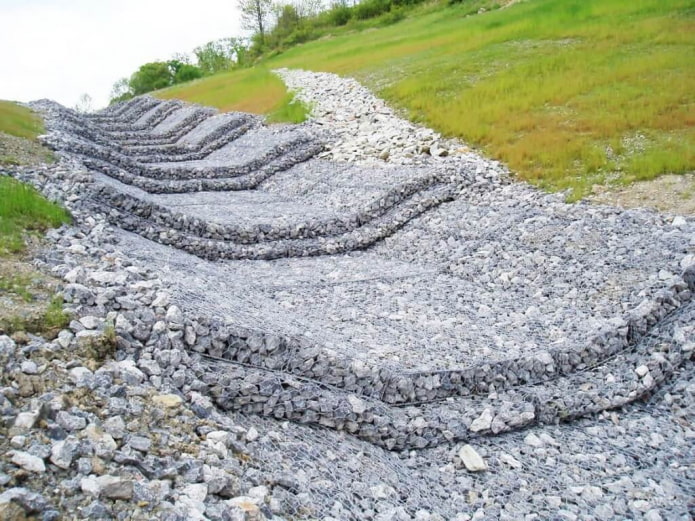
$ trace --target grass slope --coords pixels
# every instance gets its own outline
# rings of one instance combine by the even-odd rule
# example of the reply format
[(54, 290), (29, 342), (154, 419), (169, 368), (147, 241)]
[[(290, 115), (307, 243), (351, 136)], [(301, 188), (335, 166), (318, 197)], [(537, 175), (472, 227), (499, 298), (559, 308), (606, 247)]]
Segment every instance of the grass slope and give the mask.
[(51, 151), (41, 146), (36, 137), (45, 131), (42, 120), (30, 109), (9, 101), (0, 100), (0, 166), (7, 165), (36, 164), (44, 162), (53, 162), (53, 156)]
[[(33, 188), (6, 176), (0, 176), (0, 257), (24, 251), (24, 232), (42, 231), (69, 221), (69, 214), (62, 208), (44, 198)], [(12, 102), (0, 100), (0, 167), (3, 163), (4, 148), (10, 146), (20, 149), (20, 155), (25, 156), (28, 164), (45, 161), (49, 153), (36, 142), (36, 138), (45, 130), (41, 118), (30, 110)]]
[(47, 200), (31, 187), (8, 177), (0, 177), (0, 239), (0, 256), (22, 252), (25, 246), (23, 237), (26, 232), (39, 232), (69, 222), (70, 217), (66, 210)]
[(239, 70), (217, 75), (206, 79), (178, 85), (155, 93), (155, 95), (165, 99), (175, 98), (216, 107), (223, 111), (241, 111), (267, 115), (270, 121), (281, 122), (300, 123), (306, 119), (309, 110), (302, 103), (293, 101), (293, 96), (288, 93), (283, 82), (266, 68), (261, 67)]
[[(622, 183), (650, 179), (665, 173), (681, 173), (695, 170), (695, 0), (529, 0), (472, 17), (468, 1), (452, 7), (425, 7), (401, 22), (378, 29), (347, 33), (298, 46), (263, 63), (267, 68), (292, 67), (331, 72), (356, 77), (417, 121), (482, 148), (486, 154), (504, 161), (523, 179), (550, 190), (570, 190), (570, 199), (584, 196), (595, 183)], [(212, 96), (219, 107), (252, 110), (263, 98), (241, 70), (194, 83), (198, 101), (205, 102)]]
[(0, 100), (0, 131), (13, 136), (34, 140), (44, 131), (42, 120), (37, 115), (27, 108), (10, 101)]
[[(0, 333), (17, 333), (23, 331), (47, 334), (54, 333), (69, 322), (70, 317), (62, 311), (62, 302), (55, 294), (56, 282), (36, 270), (26, 258), (27, 242), (31, 236), (70, 221), (70, 215), (66, 210), (47, 200), (33, 188), (8, 177), (0, 175)], [(35, 164), (51, 160), (51, 154), (36, 142), (37, 136), (44, 131), (43, 123), (37, 115), (25, 108), (10, 102), (0, 101), (0, 170), (3, 164)]]

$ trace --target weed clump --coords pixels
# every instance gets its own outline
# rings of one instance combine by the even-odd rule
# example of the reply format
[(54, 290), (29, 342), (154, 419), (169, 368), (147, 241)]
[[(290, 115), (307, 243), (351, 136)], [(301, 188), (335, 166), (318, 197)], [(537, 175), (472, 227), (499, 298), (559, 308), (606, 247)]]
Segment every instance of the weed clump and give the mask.
[(295, 98), (293, 93), (289, 93), (283, 97), (278, 107), (267, 116), (267, 121), (273, 123), (285, 122), (290, 123), (300, 123), (306, 121), (310, 111), (306, 104)]
[(83, 337), (78, 340), (78, 345), (83, 356), (93, 361), (95, 365), (100, 365), (109, 358), (113, 358), (117, 348), (117, 336), (114, 325), (110, 323), (105, 326), (104, 331), (97, 332), (93, 335)]
[(58, 333), (70, 323), (71, 315), (63, 310), (63, 302), (62, 298), (58, 296), (54, 296), (49, 302), (46, 307), (22, 306), (15, 308), (9, 314), (3, 313), (0, 317), (0, 333), (10, 335), (22, 333), (30, 333), (43, 336), (48, 339), (52, 339), (56, 337)]
[(0, 176), (0, 229), (0, 257), (24, 252), (26, 248), (24, 237), (25, 233), (43, 232), (50, 228), (59, 226), (70, 221), (70, 216), (67, 210), (47, 200), (37, 191), (33, 187), (6, 176)]

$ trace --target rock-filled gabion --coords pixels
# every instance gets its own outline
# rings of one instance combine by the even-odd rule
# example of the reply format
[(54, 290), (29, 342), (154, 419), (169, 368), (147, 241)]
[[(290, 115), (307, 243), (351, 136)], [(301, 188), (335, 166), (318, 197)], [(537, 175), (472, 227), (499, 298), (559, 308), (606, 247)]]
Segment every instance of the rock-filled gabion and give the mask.
[[(8, 171), (70, 207), (76, 226), (49, 233), (54, 247), (43, 254), (45, 265), (64, 281), (63, 297), (77, 318), (52, 343), (33, 338), (24, 349), (0, 335), (0, 358), (13, 386), (0, 393), (3, 422), (14, 429), (0, 464), (0, 507), (3, 516), (43, 514), (45, 520), (76, 511), (82, 518), (185, 519), (441, 519), (610, 518), (686, 519), (693, 481), (687, 479), (687, 418), (693, 413), (691, 360), (695, 345), (693, 290), (693, 227), (689, 219), (570, 205), (508, 182), (496, 164), (470, 155), (444, 159), (415, 170), (356, 167), (313, 160), (281, 170), (243, 197), (217, 193), (149, 194), (84, 168), (71, 153), (63, 153), (59, 166)], [(206, 260), (158, 243), (114, 227), (136, 213), (160, 232), (159, 243), (184, 234), (220, 242), (273, 243), (288, 233), (300, 240), (343, 233), (355, 224), (348, 215), (371, 221), (413, 197), (407, 191), (437, 173), (450, 172), (451, 202), (431, 207), (360, 252), (310, 258), (291, 257), (274, 260)], [(154, 116), (157, 101), (139, 98), (83, 121), (124, 123)], [(118, 347), (112, 360), (97, 368), (77, 355), (110, 324), (115, 328)], [(178, 140), (143, 147), (193, 147), (222, 122), (209, 117)], [(631, 404), (624, 409), (568, 424), (555, 423)], [(341, 78), (327, 76), (324, 84), (341, 93)], [(123, 208), (112, 208), (95, 195), (114, 197)], [(657, 391), (659, 396), (644, 406), (634, 401)], [(49, 140), (62, 137), (49, 118)], [(451, 317), (460, 317), (466, 328), (451, 329)], [(126, 156), (139, 145), (129, 144), (118, 150)], [(682, 379), (656, 389), (675, 374)]]
[[(189, 371), (197, 380), (191, 389), (210, 397), (221, 409), (334, 428), (390, 450), (421, 449), (506, 432), (541, 423), (550, 423), (624, 405), (652, 391), (685, 361), (692, 357), (694, 345), (690, 338), (678, 334), (666, 316), (691, 312), (690, 296), (695, 289), (695, 267), (689, 267), (670, 293), (663, 291), (656, 300), (627, 315), (623, 326), (598, 336), (593, 349), (575, 357), (568, 353), (564, 370), (557, 368), (562, 358), (558, 353), (536, 355), (525, 368), (522, 361), (467, 369), (470, 379), (459, 375), (460, 387), (452, 386), (454, 372), (410, 374), (361, 363), (299, 338), (270, 335), (261, 331), (239, 330), (210, 317), (188, 317), (163, 293), (151, 302), (156, 312), (129, 312), (126, 318), (115, 322), (120, 344), (126, 350), (137, 344), (155, 342), (159, 349), (158, 366)], [(66, 274), (65, 298), (71, 305), (101, 313), (107, 311), (105, 299), (78, 282), (80, 274)], [(73, 194), (84, 194), (91, 183), (89, 176), (82, 174), (70, 182)], [(506, 385), (498, 376), (514, 364), (513, 372), (526, 376)], [(107, 306), (132, 310), (126, 293)], [(118, 276), (104, 272), (91, 276), (113, 285)], [(47, 176), (39, 186), (49, 194), (54, 180)], [(91, 204), (78, 205), (82, 212), (96, 213)], [(663, 338), (656, 351), (649, 339), (654, 336)], [(166, 337), (153, 332), (165, 327)], [(601, 351), (601, 342), (613, 350)], [(187, 376), (179, 381), (184, 387)], [(490, 395), (491, 385), (497, 390)]]
[[(693, 411), (693, 374), (684, 372), (646, 405), (637, 404), (591, 419), (553, 426), (554, 422), (632, 401), (655, 389), (695, 349), (695, 310), (690, 303), (671, 314), (634, 346), (600, 367), (534, 386), (411, 407), (389, 408), (380, 402), (303, 379), (201, 356), (189, 345), (224, 342), (223, 325), (202, 318), (191, 322), (175, 302), (175, 293), (158, 271), (143, 267), (119, 249), (128, 246), (102, 215), (79, 203), (92, 178), (74, 164), (11, 173), (36, 183), (48, 196), (66, 201), (79, 225), (49, 232), (52, 245), (41, 261), (65, 282), (64, 296), (77, 317), (52, 343), (35, 337), (23, 346), (0, 334), (0, 357), (4, 376), (15, 383), (0, 394), (2, 420), (9, 429), (0, 461), (0, 512), (12, 519), (39, 514), (45, 519), (76, 516), (87, 519), (261, 519), (420, 520), (553, 517), (687, 519), (693, 481), (688, 479), (688, 419)], [(80, 355), (110, 322), (118, 332), (116, 358), (97, 365)], [(428, 446), (438, 446), (394, 454), (379, 447)], [(464, 433), (470, 445), (457, 442)]]
[[(650, 369), (648, 382), (623, 377), (606, 392), (588, 392), (563, 398), (579, 369), (601, 379), (607, 371), (631, 374), (630, 362), (650, 355), (637, 348), (644, 337), (666, 317), (689, 304), (694, 290), (695, 268), (685, 264), (681, 277), (672, 277), (670, 284), (604, 325), (582, 345), (539, 348), (526, 356), (474, 361), (456, 369), (406, 369), (398, 363), (366, 360), (301, 336), (264, 331), (222, 322), (217, 317), (184, 314), (177, 307), (167, 315), (176, 334), (170, 338), (176, 348), (203, 356), (197, 370), (206, 392), (221, 408), (330, 427), (390, 449), (422, 448), (513, 430), (542, 421), (547, 422), (617, 406), (648, 392), (691, 354), (675, 347), (672, 355)], [(456, 168), (449, 162), (386, 184), (377, 197), (342, 218), (307, 220), (301, 226), (257, 224), (243, 227), (211, 221), (169, 209), (148, 194), (255, 188), (272, 177), (275, 183), (281, 171), (294, 176), (294, 165), (312, 156), (303, 149), (312, 132), (259, 130), (257, 135), (271, 147), (238, 167), (207, 164), (192, 168), (188, 158), (183, 169), (176, 169), (176, 162), (143, 162), (129, 157), (128, 149), (140, 147), (125, 123), (133, 120), (137, 132), (145, 132), (140, 126), (149, 121), (155, 129), (172, 117), (191, 132), (204, 123), (192, 121), (160, 105), (190, 111), (178, 103), (132, 103), (99, 132), (73, 115), (69, 125), (57, 126), (45, 141), (101, 173), (83, 188), (81, 203), (88, 212), (105, 211), (110, 222), (153, 241), (211, 260), (264, 260), (344, 253), (363, 249), (392, 236), (415, 217), (458, 197), (470, 198), (507, 183), (498, 176), (481, 176), (479, 169)], [(126, 136), (119, 147), (91, 142), (89, 136), (98, 134), (103, 143), (108, 143), (107, 133)], [(224, 184), (253, 175), (261, 177), (249, 186)], [(48, 120), (66, 110), (44, 102)], [(270, 172), (262, 169), (289, 156), (293, 159)], [(230, 130), (244, 126), (244, 116), (238, 116)], [(219, 127), (209, 126), (215, 141), (220, 139)], [(547, 392), (536, 392), (532, 386), (541, 383)], [(102, 174), (126, 183), (106, 182)], [(157, 161), (156, 145), (147, 144)]]
[[(454, 197), (454, 191), (458, 189), (460, 173), (440, 169), (434, 172), (428, 172), (416, 179), (393, 187), (387, 193), (339, 220), (303, 224), (299, 229), (286, 228), (236, 231), (206, 224), (180, 215), (175, 216), (165, 209), (143, 198), (131, 197), (103, 188), (92, 194), (98, 204), (106, 204), (114, 210), (110, 215), (125, 228), (207, 258), (239, 259), (244, 258), (270, 259), (280, 257), (332, 254), (364, 248), (389, 235), (415, 216)], [(232, 119), (236, 125), (225, 124), (212, 130), (197, 140), (199, 151), (187, 155), (169, 156), (156, 154), (153, 144), (144, 146), (150, 153), (146, 161), (136, 160), (128, 150), (141, 154), (143, 146), (125, 146), (131, 141), (115, 141), (114, 146), (104, 145), (109, 142), (108, 130), (95, 130), (89, 122), (79, 123), (77, 116), (58, 106), (43, 102), (42, 107), (62, 124), (44, 140), (56, 149), (79, 155), (86, 166), (150, 193), (180, 193), (206, 191), (248, 190), (255, 188), (274, 175), (310, 158), (322, 149), (322, 145), (307, 133), (293, 130), (276, 132), (264, 129), (254, 135), (254, 142), (267, 136), (269, 146), (242, 163), (225, 162), (226, 156), (216, 159), (219, 149), (201, 147), (201, 143), (231, 144), (251, 127), (246, 116), (242, 115)], [(151, 113), (159, 115), (158, 107), (143, 105), (125, 113), (139, 121)], [(177, 124), (192, 134), (205, 124), (194, 125), (188, 120), (170, 113), (169, 119), (177, 118)], [(167, 119), (153, 127), (152, 133), (156, 134)], [(192, 161), (193, 156), (209, 158), (204, 161)], [(184, 106), (178, 112), (191, 110)], [(97, 133), (99, 138), (97, 143), (93, 138)], [(331, 237), (324, 241), (320, 237)]]

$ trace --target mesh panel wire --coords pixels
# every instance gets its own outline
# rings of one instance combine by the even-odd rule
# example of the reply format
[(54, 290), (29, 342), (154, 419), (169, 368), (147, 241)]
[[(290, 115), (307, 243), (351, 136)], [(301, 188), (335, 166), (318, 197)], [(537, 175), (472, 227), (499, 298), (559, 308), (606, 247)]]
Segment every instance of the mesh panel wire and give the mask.
[[(620, 423), (630, 425), (618, 436), (600, 437), (592, 432), (611, 420), (601, 415), (557, 426), (532, 428), (530, 432), (549, 432), (562, 450), (551, 447), (543, 456), (524, 450), (527, 431), (476, 440), (476, 448), (485, 455), (490, 470), (480, 474), (468, 474), (456, 461), (457, 446), (445, 446), (416, 453), (393, 453), (346, 435), (326, 429), (276, 422), (269, 419), (232, 415), (240, 425), (261, 426), (267, 432), (277, 432), (278, 436), (263, 436), (256, 444), (253, 463), (247, 466), (245, 480), (250, 485), (267, 479), (285, 502), (285, 510), (298, 519), (410, 519), (421, 511), (434, 512), (446, 520), (481, 512), (481, 517), (516, 519), (535, 512), (542, 518), (553, 518), (561, 509), (598, 518), (597, 509), (610, 502), (628, 514), (617, 513), (616, 517), (631, 515), (629, 503), (643, 498), (667, 519), (689, 519), (693, 512), (692, 498), (695, 494), (695, 455), (692, 447), (693, 391), (695, 371), (690, 363), (668, 382), (649, 401), (630, 404), (618, 413)], [(639, 345), (653, 352), (669, 340), (668, 326), (677, 324), (692, 308), (691, 304), (671, 315), (657, 328), (641, 340)], [(657, 426), (664, 440), (655, 447), (650, 439), (650, 429), (640, 425)], [(520, 466), (516, 469), (500, 459), (503, 453), (512, 455)], [(671, 402), (673, 396), (682, 396), (674, 406)]]
[[(485, 473), (467, 473), (457, 458), (459, 445), (445, 445), (416, 452), (391, 452), (341, 432), (236, 413), (228, 414), (238, 425), (263, 431), (242, 473), (243, 484), (250, 486), (263, 482), (273, 485), (273, 494), (282, 504), (282, 511), (297, 519), (371, 520), (427, 518), (431, 512), (441, 519), (467, 518), (520, 519), (527, 515), (549, 518), (561, 517), (563, 510), (588, 518), (630, 517), (647, 508), (641, 501), (668, 519), (688, 519), (695, 513), (692, 500), (695, 495), (695, 452), (693, 438), (695, 371), (692, 364), (686, 364), (647, 400), (634, 402), (617, 411), (602, 413), (558, 425), (536, 426), (526, 430), (475, 440), (476, 449), (484, 456), (490, 468)], [(467, 238), (469, 253), (505, 238), (509, 250), (527, 251), (552, 243), (555, 233), (579, 223), (575, 216), (555, 216), (553, 227), (533, 228), (511, 237), (509, 222), (479, 228)], [(607, 279), (594, 280), (593, 270), (582, 270), (583, 276), (572, 283), (584, 293), (591, 312), (594, 300), (623, 301), (637, 297), (623, 293), (621, 284), (606, 284)], [(674, 313), (635, 346), (649, 352), (668, 349), (670, 327), (691, 316), (692, 307)], [(627, 260), (600, 259), (610, 278), (630, 277), (634, 256)], [(475, 279), (476, 273), (468, 273), (465, 257), (443, 270), (456, 277)], [(546, 325), (539, 321), (529, 324), (528, 339), (543, 344)], [(578, 230), (582, 245), (594, 244), (600, 252), (601, 234), (597, 231)], [(195, 276), (202, 267), (182, 259), (181, 270)], [(289, 355), (276, 369), (278, 377), (292, 369)], [(635, 377), (629, 373), (615, 375), (619, 383), (628, 382)], [(517, 223), (532, 222), (528, 213), (518, 213)], [(299, 321), (280, 325), (301, 331), (303, 323)], [(519, 397), (532, 400), (534, 395), (530, 390), (520, 390)], [(538, 209), (532, 217), (542, 224), (545, 214)], [(526, 438), (532, 434), (543, 443), (529, 444)], [(557, 281), (566, 276), (561, 270), (551, 275)], [(325, 383), (303, 379), (319, 387), (329, 388)], [(217, 301), (208, 311), (220, 312)], [(588, 257), (583, 266), (589, 265), (597, 259)], [(571, 247), (565, 260), (574, 258)], [(217, 359), (207, 363), (230, 363)], [(448, 251), (443, 253), (448, 266)]]
[[(644, 445), (642, 438), (626, 432), (622, 438), (596, 440), (590, 428), (608, 419), (588, 419), (552, 427), (550, 433), (560, 447), (572, 446), (571, 452), (543, 459), (532, 453), (523, 453), (525, 431), (480, 440), (478, 450), (493, 455), (486, 460), (491, 469), (481, 474), (468, 474), (458, 466), (450, 472), (440, 469), (450, 464), (456, 448), (444, 447), (423, 451), (416, 456), (394, 453), (330, 430), (235, 415), (237, 423), (258, 426), (260, 421), (268, 431), (280, 432), (278, 436), (263, 436), (254, 452), (260, 463), (258, 467), (269, 482), (283, 484), (287, 493), (283, 509), (300, 519), (380, 519), (374, 507), (378, 502), (382, 515), (389, 511), (400, 514), (392, 519), (411, 519), (421, 510), (436, 513), (446, 519), (452, 519), (459, 513), (471, 514), (482, 508), (487, 518), (498, 518), (505, 507), (509, 519), (515, 519), (515, 513), (538, 513), (542, 518), (553, 515), (563, 508), (581, 512), (588, 506), (577, 503), (585, 487), (599, 487), (605, 504), (625, 500), (632, 494), (634, 498), (647, 497), (666, 519), (689, 519), (695, 510), (691, 501), (695, 494), (695, 455), (691, 444), (686, 451), (672, 446), (670, 435), (685, 429), (669, 409), (653, 404), (660, 399), (655, 397), (647, 403), (630, 405), (621, 414), (625, 420), (638, 425), (645, 417), (658, 419), (666, 438), (660, 449)], [(508, 468), (496, 455), (512, 452), (520, 465), (520, 470)], [(691, 366), (679, 376), (695, 385), (695, 369)], [(647, 481), (647, 486), (620, 488), (620, 481)], [(688, 415), (691, 421), (695, 413), (691, 404)]]
[[(556, 518), (570, 512), (583, 518), (622, 518), (642, 515), (635, 505), (656, 509), (664, 519), (690, 519), (695, 512), (695, 448), (692, 441), (695, 415), (695, 365), (687, 362), (651, 395), (618, 409), (555, 425), (540, 426), (474, 441), (477, 450), (484, 456), (490, 469), (483, 473), (468, 473), (455, 458), (460, 445), (447, 445), (415, 452), (391, 452), (348, 435), (327, 429), (229, 413), (236, 423), (246, 428), (253, 426), (265, 432), (256, 444), (244, 479), (255, 485), (261, 475), (283, 501), (284, 511), (297, 519), (375, 520), (380, 519), (463, 519), (476, 515), (482, 519), (517, 519), (537, 515), (539, 519)], [(664, 348), (675, 328), (693, 317), (693, 303), (674, 313), (640, 341), (639, 347), (651, 352)], [(530, 434), (551, 439), (541, 450), (530, 446), (524, 440)]]

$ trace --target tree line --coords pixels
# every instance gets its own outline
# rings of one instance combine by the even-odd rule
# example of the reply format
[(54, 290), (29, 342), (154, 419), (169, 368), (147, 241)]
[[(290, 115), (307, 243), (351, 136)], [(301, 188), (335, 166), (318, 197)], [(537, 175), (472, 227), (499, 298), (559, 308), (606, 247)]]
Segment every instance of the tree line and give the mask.
[[(271, 0), (237, 0), (237, 4), (241, 12), (243, 27), (251, 32), (250, 47), (251, 54), (258, 55), (279, 52), (294, 45), (322, 37), (329, 29), (372, 19), (383, 25), (393, 23), (404, 18), (407, 11), (426, 0), (336, 0), (326, 8), (323, 0), (295, 0), (279, 2)], [(450, 5), (464, 0), (447, 0)]]
[[(228, 70), (252, 65), (261, 57), (282, 51), (294, 45), (322, 37), (329, 29), (376, 18), (376, 23), (387, 24), (403, 19), (407, 10), (425, 0), (338, 0), (326, 8), (322, 0), (294, 0), (277, 2), (273, 0), (237, 0), (243, 28), (250, 32), (250, 38), (234, 37), (215, 40), (194, 49), (192, 56), (179, 54), (166, 61), (159, 61), (143, 64), (129, 77), (121, 78), (114, 84), (111, 94), (111, 103), (123, 101), (139, 95)], [(462, 0), (447, 0), (451, 3)]]
[(111, 103), (123, 101), (139, 95), (193, 80), (237, 67), (246, 65), (246, 58), (249, 47), (248, 41), (243, 38), (225, 38), (212, 41), (194, 49), (193, 54), (194, 59), (187, 55), (180, 54), (167, 61), (150, 62), (140, 66), (131, 76), (119, 79), (113, 86), (111, 94)]

